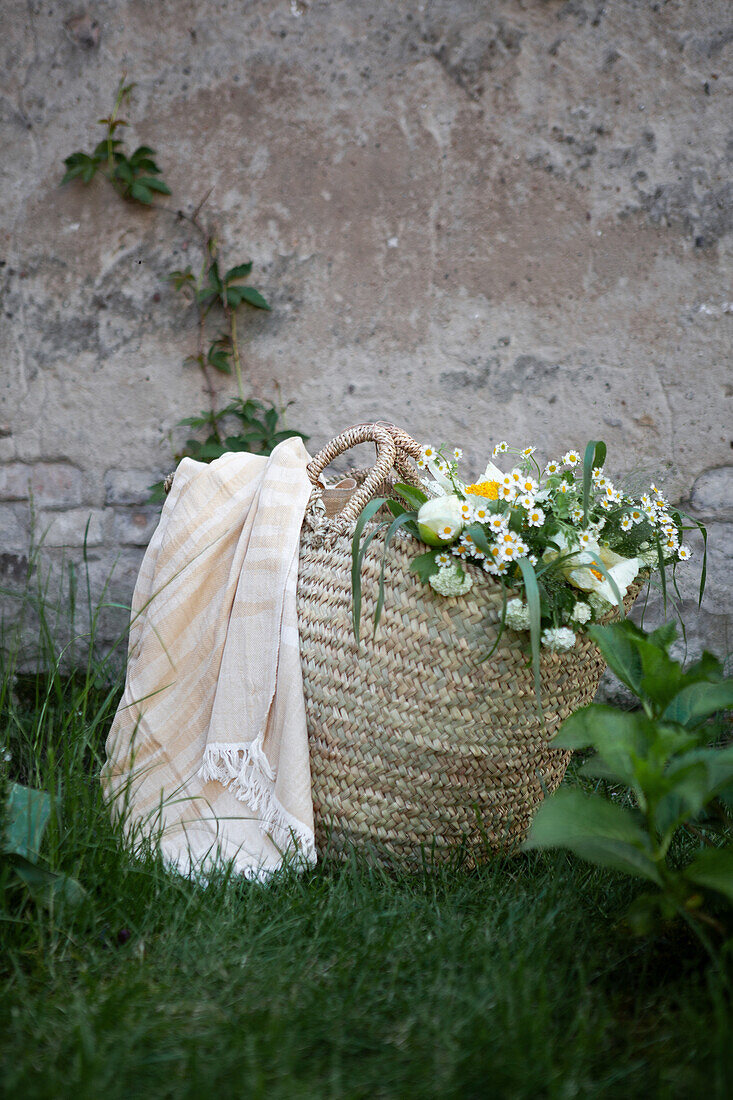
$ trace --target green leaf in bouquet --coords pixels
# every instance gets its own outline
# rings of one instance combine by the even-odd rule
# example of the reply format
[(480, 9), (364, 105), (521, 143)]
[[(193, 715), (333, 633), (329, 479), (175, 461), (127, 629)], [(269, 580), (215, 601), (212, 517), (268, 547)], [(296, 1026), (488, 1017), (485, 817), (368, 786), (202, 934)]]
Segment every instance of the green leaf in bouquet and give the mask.
[(362, 541), (362, 536), (365, 526), (385, 502), (385, 498), (377, 497), (368, 503), (359, 516), (356, 523), (352, 540), (352, 621), (357, 647), (360, 645), (361, 594), (361, 568), (364, 556), (370, 543), (381, 527), (385, 525), (387, 521), (383, 521), (376, 525), (375, 529)]
[(517, 563), (523, 577), (530, 619), (530, 641), (531, 645), (535, 692), (540, 715), (544, 726), (544, 717), (542, 709), (541, 692), (540, 651), (541, 627), (541, 605), (538, 584), (532, 564), (525, 558), (520, 558)]
[(419, 580), (424, 583), (429, 582), (429, 577), (433, 575), (438, 571), (439, 567), (435, 559), (435, 551), (430, 551), (414, 557), (410, 563), (409, 571), (416, 574)]
[(385, 534), (384, 545), (380, 570), (378, 597), (375, 608), (373, 638), (376, 638), (377, 631), (384, 605), (386, 564), (389, 545), (393, 536), (399, 528), (404, 526), (414, 520), (414, 513), (403, 512), (402, 514), (398, 514), (389, 526)]
[(685, 869), (683, 873), (685, 878), (697, 886), (714, 891), (724, 896), (733, 905), (733, 847), (725, 848), (708, 848), (700, 852), (693, 861)]
[(657, 554), (657, 565), (660, 577), (663, 599), (663, 611), (666, 618), (667, 613), (667, 586), (666, 571), (664, 555), (660, 537), (655, 533), (655, 542)]
[(500, 642), (506, 626), (506, 616), (508, 599), (507, 598), (507, 586), (503, 578), (500, 578), (501, 589), (502, 593), (502, 603), (496, 635), (494, 642), (487, 654), (481, 658), (479, 663), (483, 663), (489, 659), (495, 652)]
[(483, 526), (479, 523), (473, 523), (466, 527), (464, 533), (470, 536), (478, 550), (491, 558), (492, 549), (487, 539)]
[(577, 790), (561, 789), (540, 805), (524, 844), (523, 849), (565, 847), (587, 861), (650, 880), (658, 885), (662, 884), (661, 876), (651, 854), (650, 841), (629, 811), (596, 795), (587, 795)]
[(427, 494), (414, 486), (399, 482), (394, 485), (393, 491), (403, 498), (409, 504), (417, 511), (428, 499)]
[(606, 444), (601, 441), (589, 441), (585, 449), (583, 463), (582, 504), (584, 516), (583, 523), (585, 527), (588, 521), (588, 511), (590, 500), (590, 490), (593, 467), (603, 467), (606, 456)]

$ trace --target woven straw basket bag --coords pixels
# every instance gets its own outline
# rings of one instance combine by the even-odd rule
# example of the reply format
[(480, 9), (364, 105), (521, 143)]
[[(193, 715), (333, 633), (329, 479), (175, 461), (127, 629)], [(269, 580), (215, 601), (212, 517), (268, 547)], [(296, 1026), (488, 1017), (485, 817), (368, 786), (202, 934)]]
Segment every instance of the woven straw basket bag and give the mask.
[[(475, 581), (472, 590), (458, 599), (444, 599), (409, 572), (410, 562), (426, 548), (398, 530), (387, 554), (384, 608), (377, 636), (372, 639), (370, 625), (378, 588), (384, 537), (374, 536), (362, 568), (362, 645), (357, 649), (352, 622), (352, 539), (357, 515), (375, 495), (381, 495), (395, 477), (416, 483), (419, 444), (392, 425), (372, 424), (353, 427), (335, 439), (315, 457), (307, 469), (314, 486), (302, 533), (297, 597), (302, 669), (311, 758), (317, 847), (337, 853), (365, 843), (388, 857), (442, 859), (463, 843), (470, 864), (478, 851), (513, 848), (525, 835), (536, 807), (562, 780), (570, 754), (552, 747), (549, 739), (569, 713), (592, 700), (605, 664), (589, 637), (581, 634), (575, 649), (563, 654), (542, 650), (543, 730), (523, 636), (507, 629), (490, 659), (481, 661), (494, 644), (502, 606), (501, 584), (476, 567), (463, 562)], [(336, 488), (323, 488), (322, 473), (329, 463), (353, 445), (373, 441), (378, 452), (374, 467)]]

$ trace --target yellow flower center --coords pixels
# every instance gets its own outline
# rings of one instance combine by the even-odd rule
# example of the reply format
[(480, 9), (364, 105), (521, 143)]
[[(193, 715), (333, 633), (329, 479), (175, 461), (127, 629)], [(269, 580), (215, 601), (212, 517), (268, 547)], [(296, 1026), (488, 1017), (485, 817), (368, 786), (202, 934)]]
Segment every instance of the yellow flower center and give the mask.
[(487, 499), (494, 500), (498, 499), (500, 484), (496, 481), (484, 481), (484, 482), (473, 484), (466, 487), (466, 492), (483, 497)]

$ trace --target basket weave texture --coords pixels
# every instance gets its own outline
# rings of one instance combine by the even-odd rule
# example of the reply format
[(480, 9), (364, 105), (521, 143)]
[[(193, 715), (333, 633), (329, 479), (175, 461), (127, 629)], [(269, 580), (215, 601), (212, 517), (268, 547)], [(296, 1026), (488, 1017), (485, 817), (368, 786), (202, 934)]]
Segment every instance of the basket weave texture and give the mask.
[[(357, 650), (352, 623), (351, 542), (355, 523), (322, 519), (316, 523), (307, 515), (302, 535), (297, 596), (302, 671), (309, 738), (317, 847), (336, 853), (367, 844), (388, 857), (419, 861), (423, 852), (440, 861), (465, 844), (469, 864), (477, 851), (510, 849), (524, 838), (536, 806), (562, 781), (570, 754), (548, 743), (562, 720), (594, 697), (605, 663), (593, 643), (582, 633), (575, 648), (563, 654), (542, 650), (541, 667), (545, 729), (539, 716), (525, 636), (507, 629), (490, 659), (482, 661), (494, 643), (502, 605), (501, 585), (473, 564), (463, 562), (475, 586), (463, 597), (445, 600), (408, 571), (414, 556), (428, 549), (399, 531), (388, 549), (385, 584), (386, 598), (377, 637), (372, 639), (371, 623), (378, 587), (384, 539), (377, 534), (368, 549), (362, 569), (362, 644)], [(629, 607), (639, 588), (626, 596)]]
[[(307, 468), (314, 486), (301, 534), (297, 600), (301, 663), (309, 742), (317, 848), (339, 855), (354, 846), (367, 846), (385, 858), (421, 862), (425, 854), (439, 861), (465, 845), (468, 866), (485, 850), (511, 850), (524, 838), (537, 805), (562, 781), (571, 753), (552, 747), (551, 738), (565, 717), (592, 700), (606, 664), (588, 636), (580, 633), (575, 648), (564, 654), (542, 650), (541, 668), (544, 727), (538, 710), (526, 636), (506, 629), (492, 655), (502, 608), (502, 585), (470, 562), (461, 563), (475, 584), (462, 598), (444, 599), (408, 571), (415, 556), (429, 549), (398, 530), (388, 549), (385, 576), (386, 598), (376, 639), (370, 628), (377, 596), (384, 541), (382, 532), (373, 538), (362, 565), (362, 645), (357, 648), (352, 621), (352, 539), (357, 518), (369, 499), (387, 493), (397, 479), (420, 484), (410, 460), (418, 457), (420, 446), (400, 429), (380, 423), (353, 426), (322, 449)], [(369, 471), (348, 471), (358, 484), (354, 491), (327, 490), (321, 474), (328, 464), (351, 446), (370, 440), (377, 445), (377, 460)], [(642, 585), (632, 585), (624, 602), (628, 612)]]

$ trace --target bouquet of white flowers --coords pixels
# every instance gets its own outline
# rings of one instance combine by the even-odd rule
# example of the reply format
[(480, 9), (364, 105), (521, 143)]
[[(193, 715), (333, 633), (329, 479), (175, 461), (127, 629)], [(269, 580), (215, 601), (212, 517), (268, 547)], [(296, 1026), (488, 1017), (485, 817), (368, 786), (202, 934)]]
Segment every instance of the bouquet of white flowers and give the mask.
[[(592, 440), (582, 452), (571, 448), (561, 458), (539, 464), (533, 445), (516, 450), (503, 441), (496, 445), (481, 478), (468, 484), (458, 475), (462, 450), (423, 445), (417, 464), (425, 473), (421, 489), (399, 482), (394, 488), (394, 497), (375, 500), (355, 531), (353, 546), (355, 577), (362, 557), (360, 546), (365, 523), (384, 504), (394, 515), (385, 539), (385, 552), (393, 532), (401, 527), (431, 548), (414, 559), (410, 568), (442, 598), (457, 598), (471, 590), (475, 580), (464, 567), (469, 561), (503, 585), (505, 595), (499, 637), (504, 629), (529, 632), (538, 684), (539, 646), (562, 652), (574, 647), (578, 633), (616, 609), (623, 615), (623, 598), (637, 577), (659, 570), (666, 601), (666, 571), (692, 556), (682, 537), (693, 524), (706, 531), (694, 519), (688, 526), (654, 483), (638, 500), (613, 484), (605, 469), (606, 445)], [(375, 612), (376, 629), (384, 597), (382, 590)], [(354, 626), (358, 636), (358, 604), (355, 600)]]

